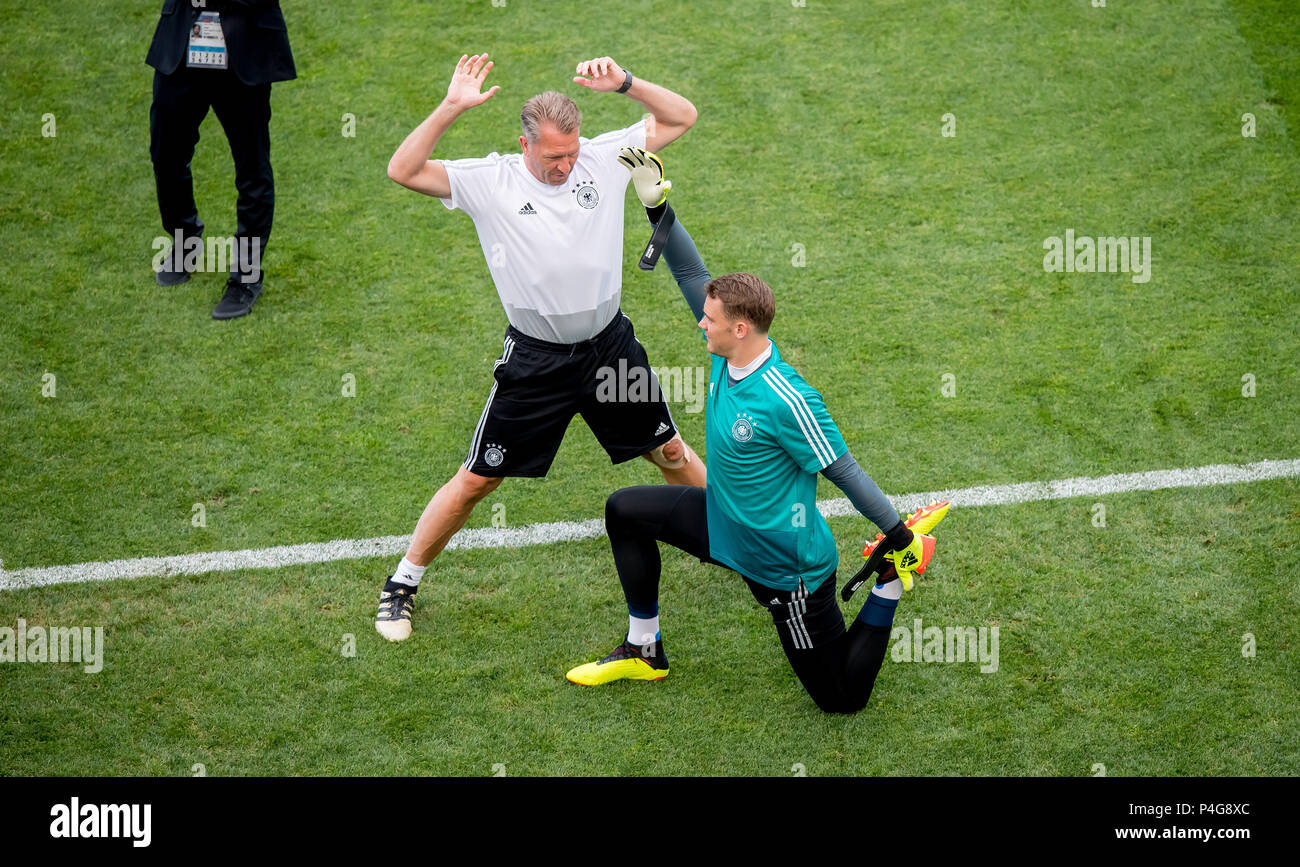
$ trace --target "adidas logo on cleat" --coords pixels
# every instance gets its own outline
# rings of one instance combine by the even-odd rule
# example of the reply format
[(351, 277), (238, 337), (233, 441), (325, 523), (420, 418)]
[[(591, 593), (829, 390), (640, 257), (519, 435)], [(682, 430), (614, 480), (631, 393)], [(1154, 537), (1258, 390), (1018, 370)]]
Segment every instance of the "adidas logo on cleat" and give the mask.
[(524, 215), (529, 214), (534, 215), (538, 213), (533, 207), (530, 202), (526, 202), (526, 203), (518, 212), (519, 214)]

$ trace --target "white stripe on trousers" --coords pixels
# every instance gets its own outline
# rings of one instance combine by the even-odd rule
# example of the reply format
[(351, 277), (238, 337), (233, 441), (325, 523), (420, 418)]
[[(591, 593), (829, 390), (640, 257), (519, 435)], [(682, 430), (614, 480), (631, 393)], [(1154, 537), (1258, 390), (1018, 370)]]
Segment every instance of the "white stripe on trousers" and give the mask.
[(508, 336), (503, 340), (503, 355), (494, 363), (493, 372), (494, 382), (472, 439), (468, 455), (464, 465), (467, 470), (471, 470), (481, 441), (481, 437), (498, 384), (495, 379), (495, 373), (498, 367), (508, 362), (513, 350), (515, 343), (513, 339)]
[(791, 602), (787, 603), (787, 609), (790, 616), (787, 622), (790, 629), (792, 639), (797, 649), (812, 649), (811, 639), (803, 619), (803, 615), (806, 611), (806, 602), (807, 590), (801, 579), (799, 587), (794, 593)]

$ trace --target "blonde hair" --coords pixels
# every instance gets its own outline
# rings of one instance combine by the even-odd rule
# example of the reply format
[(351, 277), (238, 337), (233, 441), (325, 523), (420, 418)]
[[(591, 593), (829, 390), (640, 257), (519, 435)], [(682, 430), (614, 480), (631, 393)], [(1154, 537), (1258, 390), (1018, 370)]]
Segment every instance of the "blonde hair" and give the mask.
[(521, 110), (521, 124), (523, 134), (530, 143), (537, 143), (541, 122), (544, 121), (554, 126), (557, 131), (563, 134), (569, 134), (579, 129), (581, 122), (581, 113), (576, 104), (568, 96), (556, 91), (547, 91), (528, 99)]

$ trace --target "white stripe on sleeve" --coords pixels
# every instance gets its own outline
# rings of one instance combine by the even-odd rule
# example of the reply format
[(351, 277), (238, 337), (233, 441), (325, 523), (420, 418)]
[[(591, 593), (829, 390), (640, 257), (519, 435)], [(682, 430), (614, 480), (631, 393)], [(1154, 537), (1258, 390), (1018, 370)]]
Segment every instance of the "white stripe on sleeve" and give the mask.
[(824, 447), (832, 462), (834, 458), (834, 451), (816, 419), (815, 415), (811, 409), (802, 393), (791, 384), (776, 368), (772, 368), (771, 372), (774, 378), (784, 385), (802, 408), (813, 427), (814, 432)]
[[(819, 438), (824, 440), (814, 418), (811, 420), (811, 412), (806, 417), (800, 408), (772, 378), (774, 371), (770, 370), (762, 374), (764, 380), (790, 408), (815, 455), (824, 468), (834, 462), (834, 455), (828, 444), (823, 449), (818, 438), (814, 437), (812, 430), (815, 429)], [(796, 394), (802, 404), (802, 396)], [(802, 408), (806, 410), (806, 403)]]

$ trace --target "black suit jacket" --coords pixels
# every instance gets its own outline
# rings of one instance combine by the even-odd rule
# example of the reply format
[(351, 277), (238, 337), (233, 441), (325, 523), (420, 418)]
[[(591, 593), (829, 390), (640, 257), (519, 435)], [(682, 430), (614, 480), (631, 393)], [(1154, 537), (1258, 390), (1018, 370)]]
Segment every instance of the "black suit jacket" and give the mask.
[(192, 27), (202, 10), (220, 11), (231, 69), (244, 84), (255, 85), (296, 78), (296, 72), (288, 39), (286, 25), (277, 0), (209, 0), (205, 9), (197, 7), (189, 0), (166, 0), (145, 62), (165, 75), (171, 75), (185, 60)]

